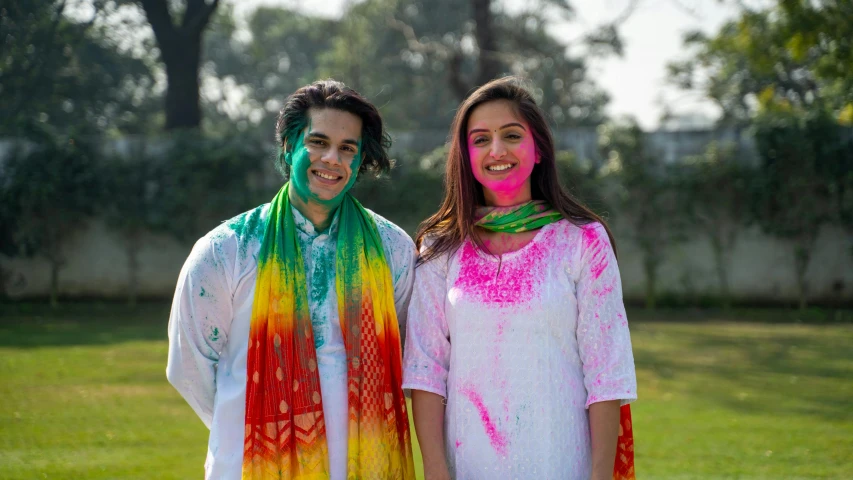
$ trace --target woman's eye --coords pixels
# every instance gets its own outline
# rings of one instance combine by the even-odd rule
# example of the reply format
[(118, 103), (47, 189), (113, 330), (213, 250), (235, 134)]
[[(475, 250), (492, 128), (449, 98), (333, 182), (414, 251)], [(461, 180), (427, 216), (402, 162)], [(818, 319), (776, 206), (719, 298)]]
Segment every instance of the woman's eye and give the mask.
[(513, 140), (519, 140), (522, 138), (521, 135), (520, 135), (516, 133), (512, 133), (508, 135), (507, 136), (506, 138)]
[(486, 142), (488, 140), (484, 137), (478, 137), (473, 140), (474, 145), (480, 145)]

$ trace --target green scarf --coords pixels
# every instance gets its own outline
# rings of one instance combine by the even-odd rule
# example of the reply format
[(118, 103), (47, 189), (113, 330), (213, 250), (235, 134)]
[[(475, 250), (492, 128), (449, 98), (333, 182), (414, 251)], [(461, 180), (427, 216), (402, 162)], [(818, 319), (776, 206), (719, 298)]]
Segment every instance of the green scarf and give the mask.
[(560, 212), (552, 208), (550, 204), (542, 200), (532, 200), (523, 204), (507, 207), (478, 207), (476, 211), (476, 220), (475, 225), (493, 231), (505, 233), (519, 233), (534, 230), (555, 222), (563, 218)]

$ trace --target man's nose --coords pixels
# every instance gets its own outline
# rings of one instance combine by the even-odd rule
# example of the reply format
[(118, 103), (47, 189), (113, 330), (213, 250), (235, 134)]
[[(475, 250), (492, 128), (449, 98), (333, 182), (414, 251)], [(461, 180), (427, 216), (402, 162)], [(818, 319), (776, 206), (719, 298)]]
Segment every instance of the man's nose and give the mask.
[(333, 148), (330, 148), (325, 151), (321, 157), (321, 160), (326, 163), (333, 164), (341, 164), (341, 159), (338, 150)]

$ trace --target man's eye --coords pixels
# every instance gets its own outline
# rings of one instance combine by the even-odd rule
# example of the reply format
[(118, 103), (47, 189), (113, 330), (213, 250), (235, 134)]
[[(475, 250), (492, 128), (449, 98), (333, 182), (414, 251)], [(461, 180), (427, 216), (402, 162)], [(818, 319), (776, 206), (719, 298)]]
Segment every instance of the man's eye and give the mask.
[(309, 142), (310, 144), (320, 146), (324, 146), (325, 144), (326, 143), (322, 140), (318, 139), (313, 139), (309, 140)]

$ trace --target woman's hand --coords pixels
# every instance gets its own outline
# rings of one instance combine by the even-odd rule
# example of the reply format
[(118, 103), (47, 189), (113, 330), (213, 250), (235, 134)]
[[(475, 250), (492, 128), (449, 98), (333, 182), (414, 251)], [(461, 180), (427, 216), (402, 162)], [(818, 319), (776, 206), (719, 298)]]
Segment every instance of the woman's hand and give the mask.
[(612, 480), (619, 431), (620, 413), (620, 400), (614, 400), (590, 404), (589, 409), (590, 429), (592, 453), (592, 473), (591, 480)]
[(444, 397), (433, 393), (419, 390), (412, 390), (412, 406), (415, 428), (423, 459), (425, 480), (450, 480), (449, 472), (446, 459), (444, 441), (444, 422), (445, 408)]

